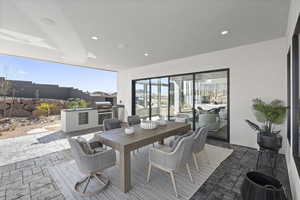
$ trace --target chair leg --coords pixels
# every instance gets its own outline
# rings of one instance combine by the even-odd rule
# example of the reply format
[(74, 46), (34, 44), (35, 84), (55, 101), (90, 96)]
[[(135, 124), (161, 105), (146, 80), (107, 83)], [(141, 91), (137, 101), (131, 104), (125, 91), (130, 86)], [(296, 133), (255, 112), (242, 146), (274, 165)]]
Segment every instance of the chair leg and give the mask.
[(150, 180), (151, 171), (152, 167), (151, 163), (149, 163), (148, 172), (147, 178), (147, 182), (151, 181)]
[(84, 190), (83, 188), (83, 192), (84, 194), (86, 190), (88, 185), (89, 185), (91, 177), (92, 176), (89, 176), (86, 184), (85, 185)]
[(197, 155), (195, 153), (191, 154), (193, 155), (193, 158), (195, 166), (197, 171), (200, 171), (197, 159)]
[[(106, 188), (109, 184), (109, 178), (105, 176), (100, 173), (93, 173), (83, 179), (75, 183), (74, 190), (82, 195), (87, 196), (91, 196), (96, 194), (100, 192)], [(89, 187), (91, 180), (92, 179), (97, 179), (95, 180), (99, 182), (100, 185), (101, 186), (96, 189), (88, 191), (87, 188)], [(101, 176), (104, 180), (102, 180), (100, 178)], [(83, 185), (83, 190), (81, 186), (81, 185)]]
[(186, 168), (190, 178), (191, 182), (194, 183), (193, 178), (191, 173), (190, 168), (188, 163), (186, 163)]
[(173, 171), (168, 172), (170, 173), (171, 178), (172, 182), (176, 197), (178, 197), (177, 189), (175, 180), (174, 173)]

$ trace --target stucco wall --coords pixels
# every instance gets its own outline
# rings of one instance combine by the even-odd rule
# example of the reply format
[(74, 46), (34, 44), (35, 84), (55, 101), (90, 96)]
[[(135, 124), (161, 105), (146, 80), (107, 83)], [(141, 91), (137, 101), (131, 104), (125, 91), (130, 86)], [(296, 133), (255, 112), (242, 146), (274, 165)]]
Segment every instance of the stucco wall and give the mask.
[[(203, 71), (225, 68), (230, 68), (230, 111), (231, 143), (243, 145), (251, 147), (257, 147), (256, 140), (256, 136), (244, 121), (246, 119), (255, 120), (251, 108), (252, 98), (260, 97), (268, 101), (276, 98), (286, 101), (286, 77), (285, 52), (286, 38), (279, 38), (281, 39), (272, 40), (220, 51), (179, 59), (173, 60), (166, 62), (126, 70), (118, 72), (118, 104), (121, 100), (125, 105), (127, 114), (131, 114), (131, 80), (141, 78)], [(286, 135), (285, 126), (282, 126), (282, 133), (285, 139)]]

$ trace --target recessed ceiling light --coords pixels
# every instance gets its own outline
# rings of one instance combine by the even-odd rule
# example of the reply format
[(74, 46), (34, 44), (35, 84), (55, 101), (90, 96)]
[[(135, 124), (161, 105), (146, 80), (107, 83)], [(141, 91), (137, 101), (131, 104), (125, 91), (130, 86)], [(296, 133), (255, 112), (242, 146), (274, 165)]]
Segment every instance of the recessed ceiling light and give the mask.
[(150, 55), (148, 53), (144, 53), (144, 57), (145, 55), (146, 57)]
[(96, 36), (92, 36), (91, 39), (96, 40), (98, 40), (100, 38)]
[(226, 35), (230, 32), (227, 30), (223, 30), (222, 32), (221, 30), (221, 35)]

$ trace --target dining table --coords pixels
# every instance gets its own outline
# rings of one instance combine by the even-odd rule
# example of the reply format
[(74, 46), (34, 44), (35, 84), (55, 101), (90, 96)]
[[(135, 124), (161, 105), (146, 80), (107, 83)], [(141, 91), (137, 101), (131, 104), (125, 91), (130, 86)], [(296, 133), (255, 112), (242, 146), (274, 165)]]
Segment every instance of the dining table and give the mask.
[(126, 194), (131, 188), (131, 152), (151, 144), (158, 142), (161, 144), (164, 144), (164, 139), (165, 139), (171, 136), (180, 135), (184, 134), (191, 129), (191, 125), (186, 123), (176, 122), (171, 122), (169, 121), (164, 125), (159, 126), (153, 129), (145, 129), (138, 125), (133, 126), (134, 130), (134, 133), (130, 135), (125, 134), (125, 128), (119, 128), (106, 131), (100, 132), (95, 133), (95, 138), (103, 144), (112, 148), (119, 152), (120, 156), (119, 160), (120, 178), (120, 190)]

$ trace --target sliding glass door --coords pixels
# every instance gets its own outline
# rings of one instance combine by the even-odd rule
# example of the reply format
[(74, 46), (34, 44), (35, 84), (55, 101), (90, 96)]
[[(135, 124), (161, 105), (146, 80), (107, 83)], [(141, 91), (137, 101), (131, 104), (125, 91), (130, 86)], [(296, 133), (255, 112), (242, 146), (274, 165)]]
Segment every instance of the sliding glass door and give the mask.
[(133, 83), (133, 115), (139, 115), (142, 119), (159, 120), (157, 119), (173, 120), (177, 117), (185, 117), (194, 129), (205, 126), (209, 128), (209, 136), (222, 140), (229, 141), (229, 108), (228, 104), (229, 98), (229, 69), (224, 70), (220, 70), (167, 76), (166, 77), (150, 78), (142, 80), (134, 80)]
[(148, 80), (139, 80), (141, 81), (136, 81), (135, 86), (135, 109), (136, 115), (138, 115), (143, 119), (149, 119), (150, 107), (150, 81)]
[(168, 82), (168, 78), (158, 78), (156, 79), (151, 79), (151, 120), (155, 120), (162, 119), (168, 120), (168, 94), (168, 90), (169, 86)]
[(193, 75), (185, 75), (183, 76), (174, 76), (170, 77), (170, 120), (174, 120), (176, 116), (187, 118), (189, 122), (192, 126), (193, 128)]
[(228, 107), (227, 103), (228, 95), (227, 84), (228, 86), (227, 79), (228, 76), (227, 71), (219, 71), (221, 72), (198, 73), (195, 77), (195, 124), (196, 128), (206, 126), (209, 130), (209, 134), (210, 136), (225, 140), (228, 140), (227, 126), (228, 124)]

